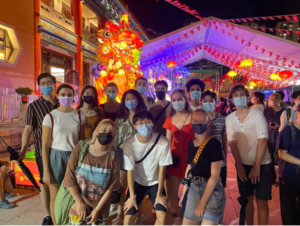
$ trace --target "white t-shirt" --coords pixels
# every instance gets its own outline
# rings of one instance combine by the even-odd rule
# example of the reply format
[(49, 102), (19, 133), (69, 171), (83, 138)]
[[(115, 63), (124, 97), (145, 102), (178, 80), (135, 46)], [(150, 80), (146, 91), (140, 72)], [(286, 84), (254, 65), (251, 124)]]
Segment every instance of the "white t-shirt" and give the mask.
[(259, 105), (254, 105), (249, 108), (254, 108), (259, 110), (263, 112), (264, 112), (265, 107), (264, 106), (263, 104), (257, 104)]
[(202, 109), (202, 106), (200, 105), (196, 107), (191, 104), (190, 103), (190, 107), (192, 111), (194, 111), (198, 109)]
[[(72, 112), (68, 113), (64, 113), (57, 111), (59, 110), (54, 110), (50, 113), (52, 114), (54, 123), (52, 139), (53, 139), (52, 146), (50, 146), (54, 149), (62, 151), (72, 151), (73, 149), (79, 142), (80, 121), (79, 118), (78, 111), (74, 110)], [(43, 126), (47, 126), (52, 128), (52, 122), (50, 117), (48, 113), (44, 118), (43, 122)], [(81, 112), (81, 124), (85, 124), (85, 118)]]
[[(268, 127), (266, 119), (263, 113), (259, 110), (252, 108), (247, 117), (242, 124), (239, 119), (234, 112), (226, 117), (226, 125), (228, 141), (237, 141), (242, 163), (246, 165), (254, 165), (256, 155), (258, 140), (264, 138), (268, 138)], [(265, 154), (262, 160), (261, 165), (263, 165), (271, 163), (271, 159), (267, 146)]]
[(140, 142), (137, 137), (137, 134), (127, 139), (124, 143), (123, 149), (124, 153), (124, 169), (127, 170), (134, 171), (134, 177), (136, 182), (141, 185), (146, 186), (150, 186), (154, 185), (158, 183), (159, 166), (167, 166), (172, 164), (172, 157), (169, 140), (165, 137), (161, 136), (158, 142), (154, 148), (151, 152), (141, 163), (135, 164), (135, 162), (141, 160), (146, 154), (153, 145), (159, 133), (153, 133), (152, 138), (149, 142), (145, 144)]

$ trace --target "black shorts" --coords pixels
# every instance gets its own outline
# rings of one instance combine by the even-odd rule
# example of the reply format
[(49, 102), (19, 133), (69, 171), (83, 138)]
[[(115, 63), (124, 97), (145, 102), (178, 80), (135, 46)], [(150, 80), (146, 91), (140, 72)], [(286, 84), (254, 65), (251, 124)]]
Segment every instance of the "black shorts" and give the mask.
[(43, 176), (43, 166), (42, 157), (40, 156), (36, 156), (36, 162), (38, 169), (40, 177), (40, 183), (43, 184), (44, 184), (42, 180)]
[[(157, 195), (158, 188), (158, 184), (151, 186), (145, 186), (141, 185), (136, 182), (135, 182), (134, 186), (134, 190), (136, 194), (136, 198), (137, 206), (139, 206), (141, 202), (142, 202), (146, 195), (148, 195), (153, 205), (154, 206)], [(153, 207), (154, 210), (158, 211), (162, 211), (166, 212), (167, 210), (163, 205), (159, 204), (157, 204), (156, 207)], [(134, 207), (131, 208), (131, 209), (127, 211), (126, 215), (135, 215), (137, 212), (136, 208)], [(129, 200), (130, 194), (129, 190), (128, 189), (126, 201), (128, 198)], [(163, 188), (163, 195), (166, 196), (165, 190)]]
[(260, 181), (255, 184), (252, 183), (248, 176), (253, 166), (251, 165), (245, 165), (243, 164), (246, 174), (248, 181), (244, 181), (244, 182), (237, 177), (239, 192), (241, 196), (247, 197), (251, 196), (255, 194), (256, 198), (258, 199), (267, 201), (272, 199), (272, 175), (271, 170), (272, 164), (261, 165), (260, 168)]
[(224, 188), (226, 187), (227, 175), (227, 166), (223, 167), (221, 167), (220, 175), (222, 183)]

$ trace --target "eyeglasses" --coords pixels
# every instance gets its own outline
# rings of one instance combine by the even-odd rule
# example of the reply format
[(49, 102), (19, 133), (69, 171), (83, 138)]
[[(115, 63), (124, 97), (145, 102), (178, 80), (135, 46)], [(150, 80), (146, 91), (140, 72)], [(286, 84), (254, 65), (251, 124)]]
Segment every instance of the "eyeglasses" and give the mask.
[(53, 85), (53, 81), (49, 81), (47, 82), (42, 82), (41, 81), (40, 86), (48, 86)]

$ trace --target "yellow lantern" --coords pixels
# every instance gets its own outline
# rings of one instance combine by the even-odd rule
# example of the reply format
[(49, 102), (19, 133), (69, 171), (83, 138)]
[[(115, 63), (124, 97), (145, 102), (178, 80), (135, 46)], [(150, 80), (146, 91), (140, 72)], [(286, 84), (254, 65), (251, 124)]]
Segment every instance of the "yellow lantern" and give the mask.
[(105, 70), (102, 70), (101, 72), (100, 70), (100, 74), (103, 78), (104, 77), (108, 74), (107, 73)]
[(249, 85), (251, 90), (251, 85), (252, 87), (257, 86), (253, 81), (252, 81), (249, 82)]
[(278, 81), (276, 80), (280, 80), (279, 73), (274, 73), (270, 75), (270, 79), (273, 80)]
[(234, 71), (230, 71), (226, 74), (230, 77), (234, 77), (237, 76), (237, 72)]
[(251, 67), (253, 65), (253, 61), (249, 59), (244, 59), (246, 60), (242, 60), (240, 64), (240, 66), (245, 67)]

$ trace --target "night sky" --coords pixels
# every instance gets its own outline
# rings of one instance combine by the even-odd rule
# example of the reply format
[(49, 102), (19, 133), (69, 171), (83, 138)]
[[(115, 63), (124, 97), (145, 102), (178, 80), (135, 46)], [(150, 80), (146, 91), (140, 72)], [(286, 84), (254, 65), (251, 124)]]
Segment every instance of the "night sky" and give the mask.
[[(192, 10), (196, 9), (201, 17), (207, 17), (212, 16), (223, 19), (266, 16), (293, 14), (300, 14), (300, 0), (179, 0), (180, 3), (188, 5)], [(165, 34), (183, 27), (184, 21), (188, 18), (195, 18), (195, 17), (163, 0), (124, 0), (124, 2), (128, 4), (128, 7), (133, 13), (145, 29), (151, 28), (157, 31), (161, 31)]]

